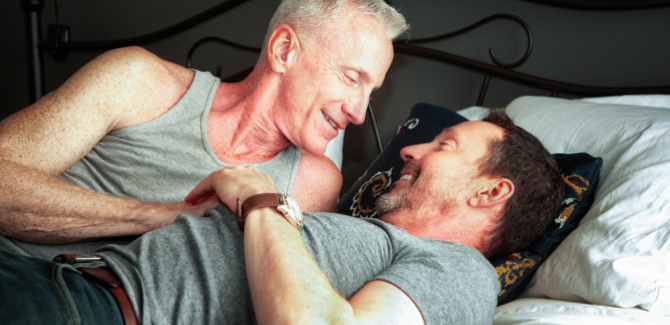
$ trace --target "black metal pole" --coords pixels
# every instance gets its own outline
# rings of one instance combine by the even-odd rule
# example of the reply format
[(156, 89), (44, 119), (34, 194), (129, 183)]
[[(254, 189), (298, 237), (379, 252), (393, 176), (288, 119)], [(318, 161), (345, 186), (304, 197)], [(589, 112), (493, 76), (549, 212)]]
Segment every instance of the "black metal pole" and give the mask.
[(491, 76), (487, 74), (486, 74), (481, 88), (480, 91), (477, 103), (477, 106), (482, 106), (485, 98), (488, 86), (490, 82)]
[(370, 102), (368, 102), (368, 112), (370, 116), (371, 123), (373, 130), (375, 138), (379, 153), (381, 154), (384, 148), (381, 139), (376, 119)]
[(41, 39), (41, 21), (40, 14), (44, 6), (44, 0), (21, 0), (21, 7), (24, 12), (26, 43), (28, 71), (29, 93), (30, 104), (34, 103), (40, 99), (44, 93), (45, 85), (43, 75), (43, 57), (42, 52), (37, 48)]

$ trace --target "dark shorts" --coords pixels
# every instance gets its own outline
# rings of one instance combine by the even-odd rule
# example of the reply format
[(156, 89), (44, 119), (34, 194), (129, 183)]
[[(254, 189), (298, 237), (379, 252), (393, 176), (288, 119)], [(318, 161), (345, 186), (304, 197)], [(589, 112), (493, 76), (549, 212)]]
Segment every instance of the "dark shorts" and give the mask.
[[(123, 324), (120, 311), (111, 293), (104, 287), (72, 266), (16, 254), (0, 248), (0, 320), (4, 324)], [(76, 266), (94, 267), (105, 262), (92, 262)]]

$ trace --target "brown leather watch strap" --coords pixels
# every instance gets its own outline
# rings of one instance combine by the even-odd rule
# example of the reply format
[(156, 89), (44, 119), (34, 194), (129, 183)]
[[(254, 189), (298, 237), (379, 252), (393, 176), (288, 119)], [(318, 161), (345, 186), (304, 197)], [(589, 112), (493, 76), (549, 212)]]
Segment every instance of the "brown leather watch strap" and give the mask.
[(249, 212), (253, 210), (258, 208), (269, 207), (276, 207), (281, 204), (279, 196), (277, 193), (263, 193), (248, 197), (241, 205), (238, 197), (237, 202), (237, 210), (236, 217), (239, 229), (244, 231), (244, 224), (245, 219)]

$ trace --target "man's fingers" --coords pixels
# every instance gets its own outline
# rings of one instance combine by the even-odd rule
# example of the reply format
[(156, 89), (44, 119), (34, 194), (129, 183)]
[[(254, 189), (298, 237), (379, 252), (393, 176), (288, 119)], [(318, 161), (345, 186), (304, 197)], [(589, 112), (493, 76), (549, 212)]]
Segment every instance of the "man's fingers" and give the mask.
[(237, 165), (238, 166), (228, 167), (214, 172), (205, 179), (200, 182), (186, 197), (184, 201), (192, 204), (196, 204), (215, 194), (222, 203), (232, 210), (236, 208), (236, 199), (240, 199), (242, 202), (249, 196), (256, 194), (276, 191), (272, 179), (267, 175), (261, 173), (252, 165), (243, 166)]
[(193, 205), (194, 208), (197, 208), (200, 213), (196, 215), (205, 216), (204, 212), (208, 209), (212, 209), (221, 204), (221, 203), (216, 196), (210, 196), (200, 200), (197, 204)]
[(201, 181), (199, 184), (194, 187), (184, 200), (186, 203), (196, 204), (200, 202), (210, 196), (216, 193), (212, 186), (211, 180), (211, 176)]
[[(209, 192), (208, 192), (196, 199), (192, 204), (200, 204), (216, 195), (216, 191), (211, 191)], [(218, 200), (217, 198), (216, 200)]]

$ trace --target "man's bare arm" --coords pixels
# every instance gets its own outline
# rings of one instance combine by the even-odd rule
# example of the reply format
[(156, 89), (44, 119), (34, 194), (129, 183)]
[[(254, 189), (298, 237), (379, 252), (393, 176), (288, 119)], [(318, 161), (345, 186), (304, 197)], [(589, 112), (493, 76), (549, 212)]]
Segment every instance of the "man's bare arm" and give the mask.
[(266, 208), (251, 211), (248, 216), (245, 224), (244, 245), (246, 271), (256, 316), (260, 324), (424, 324), (423, 318), (418, 308), (406, 294), (394, 285), (384, 281), (376, 280), (365, 285), (350, 301), (346, 300), (333, 289), (329, 281), (312, 258), (305, 246), (298, 231), (294, 228), (274, 209)]
[[(169, 223), (181, 212), (202, 212), (204, 205), (194, 206), (183, 203), (168, 205), (148, 204), (91, 193), (61, 180), (56, 177), (86, 155), (103, 136), (111, 131), (147, 122), (161, 115), (177, 102), (188, 87), (177, 82), (184, 79), (179, 70), (139, 48), (126, 48), (105, 53), (81, 69), (53, 94), (0, 122), (0, 234), (31, 242), (46, 243), (63, 243), (88, 240), (96, 238), (140, 234)], [(212, 206), (211, 200), (205, 205)]]
[(334, 211), (338, 198), (342, 183), (342, 176), (340, 171), (330, 159), (325, 156), (314, 156), (302, 150), (298, 171), (291, 196), (296, 200), (303, 211), (312, 212), (330, 212)]
[[(272, 208), (262, 208), (251, 211), (247, 216), (244, 231), (244, 248), (246, 272), (252, 297), (256, 318), (260, 324), (424, 324), (423, 318), (418, 308), (406, 294), (392, 284), (379, 280), (368, 283), (349, 301), (340, 296), (332, 287), (328, 279), (320, 269), (307, 250), (297, 229), (290, 225), (278, 211)], [(215, 191), (220, 200), (234, 211), (236, 207), (236, 199), (243, 201), (251, 195), (276, 191), (269, 176), (260, 174), (253, 166), (237, 166), (219, 171), (202, 181), (187, 197), (187, 201), (192, 201), (205, 194)]]

